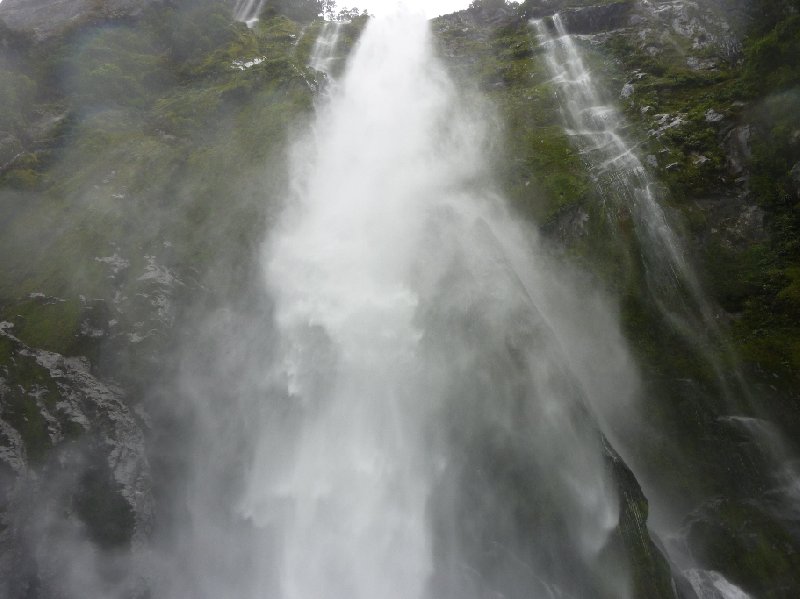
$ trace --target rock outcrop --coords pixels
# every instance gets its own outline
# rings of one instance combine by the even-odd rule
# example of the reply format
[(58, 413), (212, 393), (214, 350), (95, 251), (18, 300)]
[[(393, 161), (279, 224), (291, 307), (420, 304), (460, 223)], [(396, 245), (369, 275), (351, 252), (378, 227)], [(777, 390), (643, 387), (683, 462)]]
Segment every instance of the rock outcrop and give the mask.
[[(10, 356), (0, 368), (0, 478), (3, 490), (0, 504), (0, 597), (26, 597), (35, 587), (56, 589), (65, 582), (66, 575), (59, 564), (71, 558), (70, 551), (91, 551), (93, 546), (108, 549), (127, 548), (134, 551), (142, 547), (150, 531), (153, 512), (150, 469), (146, 455), (143, 419), (130, 410), (121, 389), (93, 376), (85, 359), (65, 357), (56, 353), (32, 348), (14, 337), (12, 323), (0, 322), (0, 348)], [(35, 564), (44, 561), (48, 571), (37, 571)]]

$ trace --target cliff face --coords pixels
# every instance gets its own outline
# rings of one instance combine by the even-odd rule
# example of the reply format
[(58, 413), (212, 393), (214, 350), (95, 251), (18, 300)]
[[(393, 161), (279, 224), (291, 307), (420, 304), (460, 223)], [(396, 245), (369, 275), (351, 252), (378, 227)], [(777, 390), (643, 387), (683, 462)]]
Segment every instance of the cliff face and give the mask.
[[(656, 434), (650, 441), (640, 438), (624, 452), (655, 502), (653, 512), (683, 522), (683, 532), (672, 531), (696, 557), (758, 596), (783, 597), (800, 583), (790, 575), (798, 548), (794, 518), (773, 503), (774, 494), (784, 483), (747, 429), (756, 422), (737, 420), (742, 414), (779, 421), (784, 430), (780, 447), (798, 432), (797, 377), (800, 367), (793, 359), (798, 305), (793, 299), (797, 230), (796, 186), (792, 174), (799, 158), (800, 120), (782, 110), (796, 111), (798, 77), (790, 62), (800, 55), (793, 39), (797, 14), (789, 4), (762, 9), (744, 3), (528, 1), (521, 6), (521, 19), (489, 3), (435, 21), (442, 51), (467, 80), (478, 81), (495, 102), (507, 125), (503, 169), (506, 192), (555, 242), (584, 263), (620, 297), (623, 322), (643, 370), (647, 392), (644, 419)], [(636, 209), (617, 201), (627, 179), (606, 172), (631, 163), (660, 199), (709, 301), (710, 318), (696, 330), (723, 328), (722, 336), (678, 332), (657, 313), (664, 289), (653, 276), (660, 266), (648, 260), (648, 244), (637, 232)], [(581, 106), (587, 131), (564, 117), (581, 99), (554, 77), (540, 29), (528, 21), (537, 20), (556, 37), (552, 16), (557, 13), (581, 54), (585, 76), (593, 80), (595, 105)], [(625, 148), (596, 135), (601, 132), (621, 136), (637, 157), (632, 163), (621, 154), (603, 155), (602, 145)], [(774, 564), (774, 572), (757, 582), (753, 575), (754, 563)], [(713, 366), (703, 346), (724, 357), (724, 366)], [(736, 371), (748, 380), (729, 385), (722, 379)], [(616, 124), (605, 129), (587, 116), (594, 114)], [(719, 504), (724, 506), (713, 523), (707, 517)], [(577, 81), (573, 65), (560, 77)], [(776, 61), (771, 67), (759, 58), (768, 54)], [(595, 146), (579, 139), (595, 133)], [(779, 84), (770, 73), (783, 69)], [(771, 549), (785, 543), (786, 554)], [(629, 442), (639, 435), (626, 431)]]

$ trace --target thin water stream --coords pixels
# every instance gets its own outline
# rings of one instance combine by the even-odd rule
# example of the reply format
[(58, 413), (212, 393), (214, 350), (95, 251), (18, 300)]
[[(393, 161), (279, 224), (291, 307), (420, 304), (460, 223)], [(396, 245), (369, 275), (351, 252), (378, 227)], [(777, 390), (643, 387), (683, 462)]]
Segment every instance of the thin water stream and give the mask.
[(582, 153), (606, 206), (604, 211), (613, 222), (622, 213), (629, 214), (633, 222), (651, 298), (673, 329), (695, 346), (714, 371), (722, 394), (726, 399), (730, 410), (737, 411), (747, 408), (748, 390), (735, 357), (726, 354), (724, 336), (717, 322), (717, 317), (700, 284), (681, 241), (660, 202), (656, 184), (642, 163), (635, 147), (624, 135), (625, 120), (616, 107), (605, 100), (574, 39), (567, 31), (560, 15), (555, 13), (550, 19), (532, 21), (557, 90), (566, 130)]
[[(574, 38), (567, 31), (560, 15), (555, 13), (552, 18), (532, 21), (557, 91), (566, 130), (582, 153), (604, 202), (606, 215), (613, 220), (620, 209), (627, 211), (632, 217), (652, 300), (672, 327), (698, 348), (701, 356), (712, 366), (721, 394), (726, 399), (727, 413), (735, 414), (754, 409), (748, 387), (740, 371), (737, 358), (725, 350), (724, 333), (717, 323), (714, 312), (687, 257), (687, 253), (660, 203), (655, 184), (640, 160), (636, 148), (624, 137), (625, 120), (612, 103), (605, 102)], [(796, 467), (776, 429), (757, 419), (727, 416), (723, 411), (719, 421), (740, 426), (750, 434), (776, 472), (775, 490), (785, 515), (785, 506), (796, 502)], [(679, 531), (659, 530), (666, 537), (673, 538), (673, 559), (683, 568), (686, 578), (700, 599), (744, 599), (749, 595), (717, 573), (694, 568), (689, 550), (680, 548), (685, 540)]]

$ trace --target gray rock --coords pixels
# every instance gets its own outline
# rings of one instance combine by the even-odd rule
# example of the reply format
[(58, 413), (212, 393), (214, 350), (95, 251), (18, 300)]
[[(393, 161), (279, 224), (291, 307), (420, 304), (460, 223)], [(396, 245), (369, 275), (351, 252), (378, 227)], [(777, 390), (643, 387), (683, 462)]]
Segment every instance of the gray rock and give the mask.
[(521, 14), (526, 18), (542, 19), (556, 13), (560, 13), (569, 32), (575, 34), (592, 34), (605, 32), (618, 29), (629, 25), (634, 4), (633, 0), (624, 0), (607, 4), (577, 7), (564, 7), (563, 2), (543, 1), (535, 3), (531, 2), (526, 4)]
[[(36, 405), (32, 413), (44, 426), (48, 442), (47, 459), (33, 462), (25, 447), (34, 440), (25, 438), (29, 432), (18, 430), (0, 413), (0, 486), (5, 490), (0, 496), (0, 544), (5, 550), (0, 552), (0, 596), (28, 596), (30, 581), (36, 579), (44, 597), (56, 596), (60, 584), (59, 573), (73, 548), (93, 552), (92, 543), (103, 543), (91, 535), (93, 525), (98, 535), (111, 534), (114, 543), (123, 542), (134, 552), (143, 551), (152, 526), (153, 508), (150, 467), (146, 454), (142, 419), (131, 412), (121, 389), (94, 376), (85, 357), (69, 358), (59, 354), (30, 347), (14, 336), (12, 323), (1, 322), (0, 339), (12, 349), (11, 365), (0, 367), (0, 407), (19, 400)], [(95, 502), (104, 506), (117, 505), (116, 521), (109, 521), (107, 512), (97, 517), (91, 510)], [(15, 375), (14, 368), (38, 372), (35, 384)], [(75, 508), (75, 501), (89, 502), (87, 509)], [(88, 537), (82, 531), (90, 530)]]
[(705, 59), (694, 57), (689, 57), (686, 61), (687, 66), (691, 69), (696, 71), (703, 70), (711, 70), (717, 68), (717, 63), (712, 59)]
[(54, 112), (44, 112), (37, 118), (32, 123), (25, 133), (31, 144), (37, 147), (50, 144), (60, 135), (69, 117), (68, 111), (56, 111)]
[(591, 34), (618, 29), (627, 26), (633, 4), (631, 0), (596, 6), (577, 7), (564, 10), (562, 13), (568, 32), (578, 34)]
[(547, 228), (548, 232), (552, 234), (562, 243), (566, 246), (587, 235), (590, 218), (589, 214), (581, 206), (575, 206), (561, 212)]
[(750, 142), (752, 136), (751, 125), (741, 125), (731, 130), (726, 136), (724, 142), (728, 163), (728, 168), (730, 173), (735, 176), (740, 176), (744, 174), (751, 155)]
[(630, 83), (626, 83), (623, 87), (620, 93), (620, 98), (626, 99), (632, 96), (634, 92), (634, 86)]
[(717, 112), (712, 108), (705, 112), (705, 118), (706, 122), (718, 122), (722, 121), (725, 117), (721, 114)]

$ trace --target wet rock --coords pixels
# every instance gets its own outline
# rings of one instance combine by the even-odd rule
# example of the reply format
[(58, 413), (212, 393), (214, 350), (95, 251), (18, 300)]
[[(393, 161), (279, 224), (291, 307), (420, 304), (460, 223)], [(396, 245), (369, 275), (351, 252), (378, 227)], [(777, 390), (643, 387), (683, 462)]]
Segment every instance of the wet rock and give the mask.
[(623, 87), (620, 93), (620, 97), (624, 99), (630, 98), (634, 92), (634, 86), (630, 83), (626, 83)]
[(674, 599), (676, 595), (670, 566), (664, 555), (652, 538), (653, 534), (647, 525), (649, 507), (648, 502), (635, 476), (615, 450), (606, 441), (604, 448), (607, 462), (619, 490), (620, 510), (618, 536), (616, 540), (621, 546), (632, 568), (633, 588), (632, 596), (641, 599)]
[(575, 206), (561, 212), (544, 230), (550, 234), (555, 236), (564, 246), (568, 247), (578, 239), (584, 237), (588, 234), (588, 228), (590, 217), (588, 213), (580, 206)]
[(686, 526), (688, 545), (693, 555), (705, 568), (719, 572), (729, 580), (754, 596), (770, 598), (787, 598), (796, 596), (791, 591), (800, 587), (800, 544), (786, 530), (776, 518), (763, 507), (765, 502), (757, 501), (741, 501), (718, 498), (708, 502), (689, 516)]
[[(688, 41), (693, 51), (700, 55), (687, 57), (687, 66), (695, 70), (708, 70), (716, 67), (719, 60), (734, 61), (741, 53), (744, 28), (738, 15), (743, 12), (742, 7), (744, 3), (739, 0), (710, 0), (702, 3), (686, 0), (666, 0), (658, 2), (641, 0), (636, 3), (631, 22), (637, 20), (642, 24), (637, 26), (656, 54), (664, 47), (674, 43), (670, 38), (679, 37)], [(713, 53), (715, 58), (708, 56), (709, 51)]]
[[(145, 451), (144, 433), (141, 419), (131, 413), (121, 388), (93, 376), (86, 358), (72, 358), (28, 346), (13, 335), (14, 325), (3, 321), (0, 325), (0, 340), (10, 352), (10, 358), (0, 365), (0, 480), (5, 491), (0, 502), (0, 596), (26, 596), (31, 585), (59, 589), (58, 564), (69, 556), (67, 548), (84, 546), (89, 553), (95, 550), (90, 547), (141, 550), (149, 534), (153, 515), (150, 468)], [(33, 596), (52, 596), (46, 593)]]
[(732, 584), (717, 572), (697, 569), (690, 569), (685, 573), (697, 597), (701, 599), (746, 599), (746, 594), (738, 587)]
[(752, 137), (752, 130), (750, 125), (740, 125), (731, 130), (726, 136), (724, 140), (729, 172), (735, 176), (739, 176), (745, 173), (749, 161), (751, 157), (750, 141)]
[(749, 193), (742, 193), (713, 198), (698, 199), (697, 204), (702, 210), (706, 218), (706, 225), (702, 237), (703, 242), (707, 243), (712, 239), (726, 249), (736, 251), (744, 251), (755, 243), (763, 242), (768, 236), (764, 209), (754, 203)]
[(577, 34), (591, 34), (614, 30), (628, 25), (628, 21), (633, 5), (632, 0), (602, 5), (570, 8), (563, 11), (562, 16), (569, 32)]
[[(126, 406), (122, 389), (99, 380), (90, 373), (88, 360), (79, 357), (68, 358), (59, 354), (29, 347), (14, 336), (9, 322), (0, 330), (0, 338), (11, 345), (16, 364), (27, 363), (27, 367), (41, 372), (36, 381), (48, 381), (45, 387), (42, 382), (26, 387), (23, 379), (16, 377), (22, 393), (32, 398), (48, 396), (41, 409), (48, 428), (50, 442), (56, 445), (78, 430), (102, 432), (102, 436), (108, 447), (108, 464), (131, 506), (144, 519), (149, 517), (148, 481), (149, 469), (144, 452), (143, 431)], [(15, 460), (25, 462), (25, 456), (14, 452)], [(4, 400), (1, 405), (8, 406)]]
[(694, 57), (689, 57), (686, 61), (687, 66), (691, 69), (696, 71), (707, 70), (712, 70), (717, 68), (717, 63), (712, 59), (705, 59)]
[(714, 123), (722, 121), (725, 117), (721, 114), (716, 111), (712, 108), (705, 112), (705, 118), (706, 122)]
[(564, 2), (543, 0), (538, 2), (529, 0), (523, 4), (521, 13), (524, 17), (530, 19), (541, 19), (557, 13), (561, 14), (568, 32), (576, 34), (593, 34), (615, 30), (628, 25), (634, 3), (632, 0), (628, 0), (591, 6), (575, 7), (563, 7)]
[(653, 137), (661, 137), (665, 131), (674, 128), (679, 127), (685, 123), (685, 115), (683, 114), (670, 115), (672, 114), (656, 114), (654, 117), (654, 127), (648, 131), (648, 134)]

